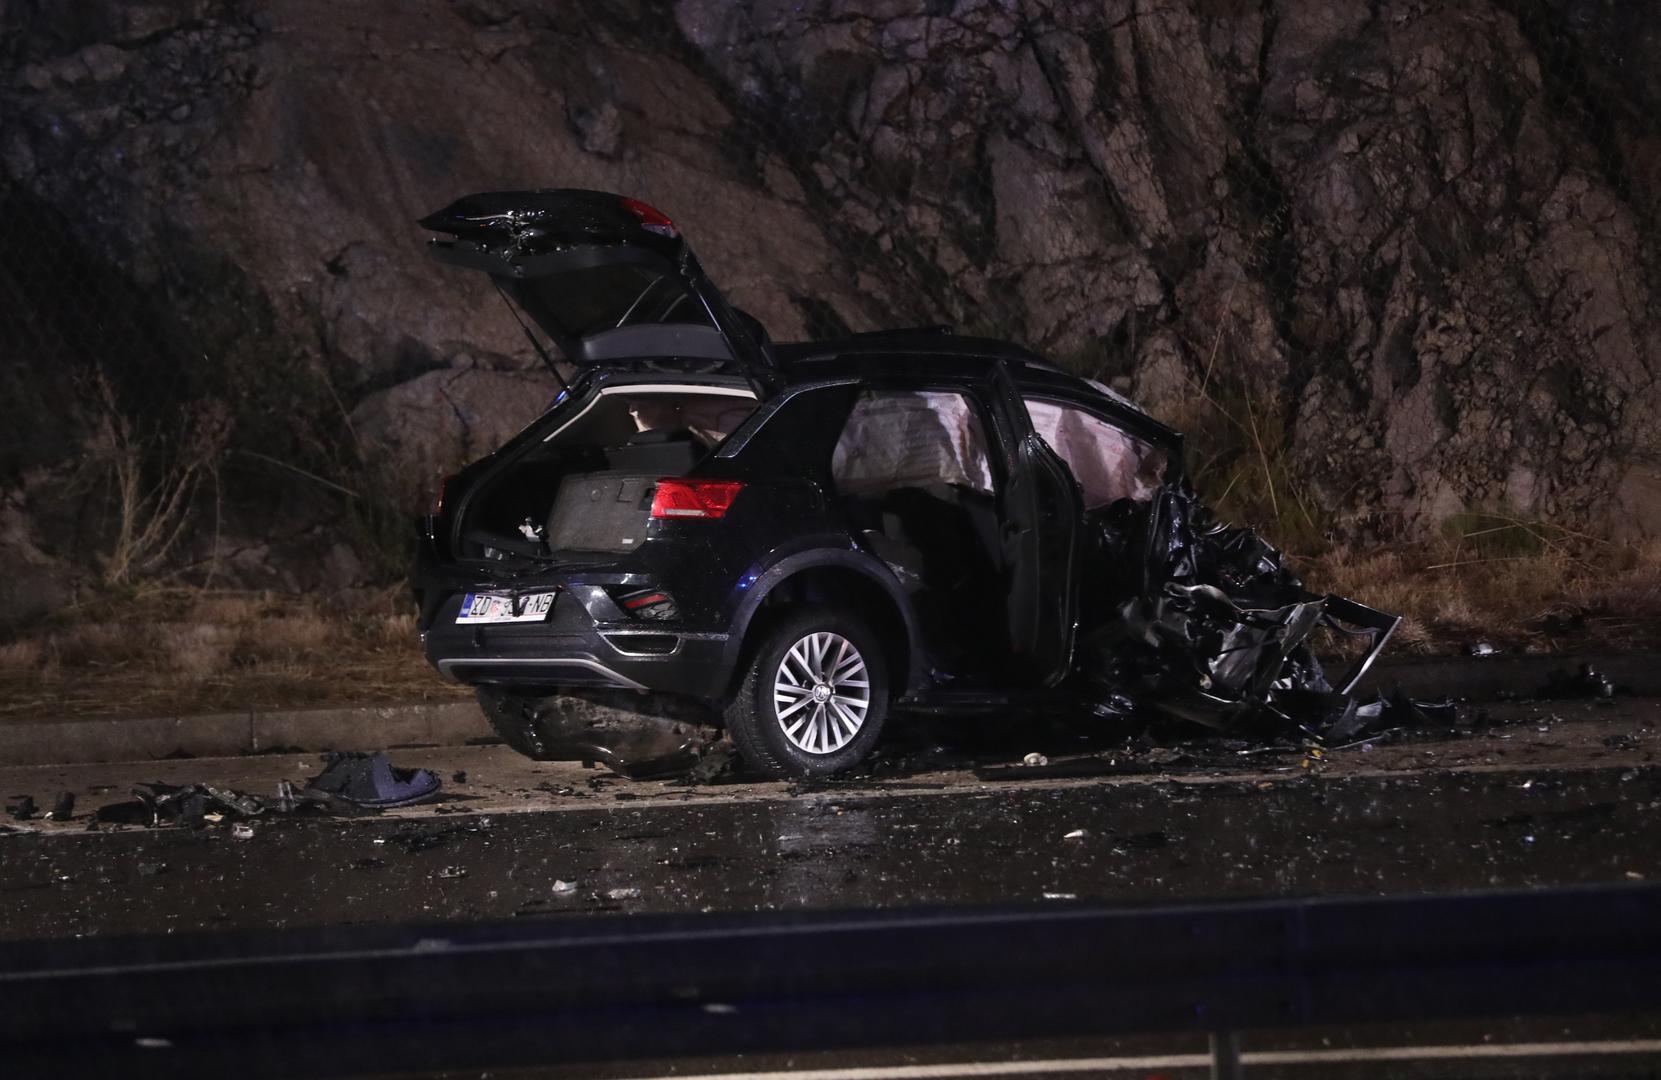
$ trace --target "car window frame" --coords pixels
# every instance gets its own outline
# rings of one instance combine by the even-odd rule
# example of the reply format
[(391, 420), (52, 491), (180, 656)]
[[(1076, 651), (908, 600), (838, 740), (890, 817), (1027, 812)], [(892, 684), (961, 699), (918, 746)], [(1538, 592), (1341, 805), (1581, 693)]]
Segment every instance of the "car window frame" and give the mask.
[[(1183, 474), (1182, 448), (1180, 439), (1161, 438), (1141, 424), (1128, 424), (1110, 410), (1096, 407), (1077, 396), (1058, 393), (1053, 390), (1035, 387), (1029, 383), (1017, 383), (1015, 387), (1024, 412), (1029, 398), (1060, 407), (1075, 409), (1113, 428), (1126, 436), (1166, 452), (1166, 463), (1161, 475), (1161, 482), (1167, 485), (1177, 482)], [(1050, 448), (1072, 473), (1072, 467), (1055, 447)]]

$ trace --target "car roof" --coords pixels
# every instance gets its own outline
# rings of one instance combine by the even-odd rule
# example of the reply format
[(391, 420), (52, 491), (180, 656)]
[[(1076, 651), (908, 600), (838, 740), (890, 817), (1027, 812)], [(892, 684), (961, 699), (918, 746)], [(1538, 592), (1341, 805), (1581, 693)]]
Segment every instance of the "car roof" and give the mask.
[(1102, 384), (1070, 373), (1016, 344), (998, 339), (954, 335), (948, 329), (932, 327), (861, 334), (839, 340), (774, 344), (775, 355), (788, 382), (797, 384), (842, 378), (861, 379), (905, 375), (968, 379), (983, 376), (994, 363), (1002, 363), (1021, 389), (1093, 406), (1126, 420), (1146, 434), (1169, 440), (1180, 440), (1181, 434), (1151, 417), (1140, 406)]
[[(932, 327), (859, 334), (836, 340), (776, 343), (772, 347), (786, 387), (849, 380), (859, 381), (911, 377), (969, 381), (985, 378), (995, 365), (1002, 364), (1021, 391), (1071, 401), (1114, 417), (1124, 428), (1156, 440), (1181, 443), (1180, 433), (1159, 422), (1134, 403), (1102, 384), (1066, 371), (1018, 345), (1004, 340), (952, 334), (948, 329)], [(585, 370), (573, 383), (573, 392), (593, 392), (601, 387), (653, 382), (698, 384), (747, 385), (743, 376), (705, 359), (651, 358), (631, 361), (617, 361)]]

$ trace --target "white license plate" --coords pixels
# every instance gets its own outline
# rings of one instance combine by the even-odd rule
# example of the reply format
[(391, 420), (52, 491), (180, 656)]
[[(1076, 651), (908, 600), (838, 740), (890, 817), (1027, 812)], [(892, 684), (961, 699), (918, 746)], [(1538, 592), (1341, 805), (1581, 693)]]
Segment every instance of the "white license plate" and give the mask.
[(465, 594), (456, 620), (457, 624), (476, 624), (534, 622), (545, 620), (551, 610), (555, 595), (554, 591), (514, 595), (490, 593)]

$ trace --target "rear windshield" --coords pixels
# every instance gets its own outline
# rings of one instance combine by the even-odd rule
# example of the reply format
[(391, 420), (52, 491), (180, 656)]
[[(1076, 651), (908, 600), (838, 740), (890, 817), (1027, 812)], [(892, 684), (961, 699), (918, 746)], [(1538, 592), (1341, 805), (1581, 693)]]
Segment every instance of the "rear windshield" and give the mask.
[(633, 391), (626, 387), (607, 389), (590, 402), (581, 412), (547, 437), (547, 441), (561, 448), (589, 447), (607, 449), (630, 445), (685, 441), (706, 449), (719, 444), (755, 410), (757, 404), (752, 394), (732, 392), (727, 393), (650, 390)]

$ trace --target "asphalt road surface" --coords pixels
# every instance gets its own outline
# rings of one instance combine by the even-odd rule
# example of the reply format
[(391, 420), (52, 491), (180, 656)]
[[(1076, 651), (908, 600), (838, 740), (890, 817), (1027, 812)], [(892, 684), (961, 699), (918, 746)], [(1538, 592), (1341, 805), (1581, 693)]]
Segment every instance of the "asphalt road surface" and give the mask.
[[(397, 749), (398, 764), (434, 767), (447, 779), (442, 802), (371, 817), (344, 819), (257, 818), (239, 839), (228, 820), (198, 829), (89, 826), (92, 811), (140, 781), (207, 782), (261, 794), (317, 772), (318, 757), (302, 753), (137, 764), (0, 769), (0, 795), (30, 794), (46, 809), (61, 789), (78, 794), (71, 822), (12, 821), (0, 841), (0, 935), (10, 939), (337, 924), (552, 917), (580, 913), (755, 910), (1088, 899), (1142, 903), (1230, 896), (1349, 894), (1661, 879), (1661, 699), (1497, 704), (1446, 730), (1412, 732), (1318, 755), (1298, 746), (1267, 750), (1214, 738), (1162, 739), (1007, 724), (911, 724), (866, 776), (835, 784), (634, 782), (573, 763), (531, 763), (500, 747)], [(1650, 1017), (1295, 1033), (1246, 1042), (1249, 1075), (1661, 1075), (1661, 1026)], [(1209, 1060), (1194, 1039), (1160, 1038), (741, 1061), (671, 1062), (535, 1074), (637, 1076), (806, 1069), (833, 1080), (974, 1075), (1205, 1075)], [(1021, 764), (1035, 750), (1048, 765)]]

